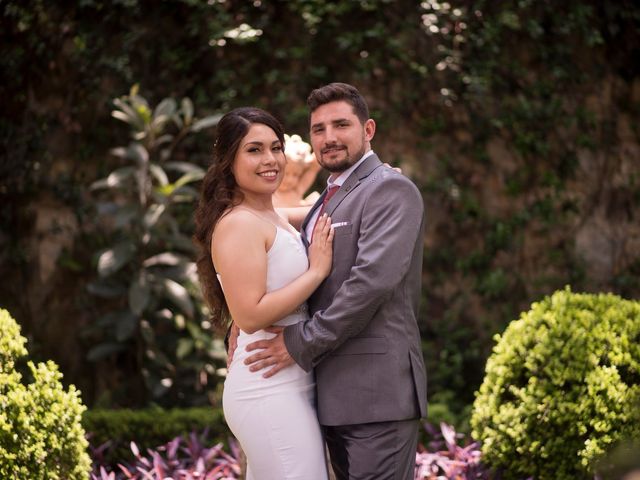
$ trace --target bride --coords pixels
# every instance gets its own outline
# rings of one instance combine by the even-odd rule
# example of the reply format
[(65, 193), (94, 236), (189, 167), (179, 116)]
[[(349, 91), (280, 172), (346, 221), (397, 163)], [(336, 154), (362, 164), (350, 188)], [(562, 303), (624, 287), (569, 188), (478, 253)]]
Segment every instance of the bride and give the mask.
[(201, 197), (196, 213), (196, 232), (194, 238), (201, 251), (197, 263), (203, 294), (213, 313), (213, 317), (221, 324), (231, 320), (240, 328), (236, 352), (232, 359), (224, 386), (223, 408), (227, 424), (240, 443), (247, 457), (247, 480), (284, 479), (325, 480), (327, 476), (323, 442), (315, 411), (315, 387), (313, 373), (307, 373), (295, 364), (273, 377), (266, 378), (251, 372), (243, 362), (248, 354), (244, 348), (248, 343), (274, 336), (263, 329), (273, 325), (286, 326), (307, 318), (306, 300), (327, 276), (331, 268), (333, 235), (330, 219), (324, 214), (316, 224), (312, 242), (307, 253), (297, 230), (309, 208), (291, 209), (286, 219), (273, 208), (272, 196), (283, 179), (286, 160), (284, 153), (284, 133), (281, 125), (272, 115), (258, 108), (246, 107), (228, 112), (218, 123), (218, 136), (214, 149), (214, 160), (204, 178)]

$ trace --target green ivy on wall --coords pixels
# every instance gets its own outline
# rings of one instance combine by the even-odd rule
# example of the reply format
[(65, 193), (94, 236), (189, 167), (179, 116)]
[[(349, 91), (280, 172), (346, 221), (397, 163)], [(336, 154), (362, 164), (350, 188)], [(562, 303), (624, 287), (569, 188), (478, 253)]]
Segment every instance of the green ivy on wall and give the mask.
[[(571, 283), (575, 289), (610, 289), (631, 297), (640, 294), (638, 256), (622, 261), (606, 283), (594, 280), (576, 249), (575, 231), (598, 205), (606, 203), (632, 220), (640, 202), (640, 175), (631, 173), (614, 191), (608, 181), (622, 166), (616, 155), (618, 114), (638, 120), (640, 108), (629, 93), (638, 76), (637, 52), (640, 10), (631, 0), (608, 4), (575, 0), (560, 4), (530, 0), (441, 2), (436, 0), (282, 1), (86, 0), (66, 5), (32, 0), (6, 3), (1, 12), (0, 92), (5, 100), (0, 115), (0, 163), (0, 230), (16, 234), (0, 238), (9, 253), (6, 274), (30, 275), (28, 237), (33, 234), (33, 217), (8, 205), (28, 205), (48, 193), (75, 212), (81, 225), (91, 225), (83, 185), (110, 172), (109, 149), (128, 133), (110, 119), (111, 100), (137, 83), (152, 106), (164, 99), (188, 97), (203, 116), (252, 103), (276, 113), (290, 132), (304, 135), (307, 129), (306, 97), (313, 87), (335, 80), (355, 83), (367, 97), (379, 129), (373, 147), (388, 161), (401, 164), (421, 187), (427, 207), (422, 331), (433, 399), (446, 398), (454, 411), (463, 412), (482, 379), (492, 336), (536, 298)], [(87, 227), (62, 262), (61, 278), (82, 293), (81, 283), (92, 276), (90, 253), (108, 242)], [(212, 138), (203, 134), (187, 142), (178, 160), (207, 166)], [(602, 156), (601, 185), (581, 186), (584, 152)], [(4, 286), (0, 299), (16, 305), (15, 315), (27, 324), (35, 322), (16, 285)], [(80, 294), (69, 318), (92, 316), (91, 298)], [(612, 85), (606, 111), (598, 111), (591, 100), (605, 85)], [(104, 394), (100, 386), (91, 385), (94, 400)], [(637, 121), (632, 132), (638, 142)], [(89, 377), (79, 369), (74, 375)]]

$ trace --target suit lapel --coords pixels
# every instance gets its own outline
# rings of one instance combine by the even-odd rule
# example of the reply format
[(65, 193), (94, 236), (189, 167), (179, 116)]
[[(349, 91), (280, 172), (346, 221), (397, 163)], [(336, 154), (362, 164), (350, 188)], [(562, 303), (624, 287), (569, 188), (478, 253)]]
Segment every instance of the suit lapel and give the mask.
[[(377, 155), (372, 154), (359, 165), (357, 169), (352, 172), (340, 188), (327, 204), (325, 211), (331, 216), (336, 207), (343, 201), (345, 197), (359, 185), (361, 181), (382, 164)], [(326, 188), (313, 206), (303, 221), (301, 228), (301, 237), (304, 245), (308, 248), (309, 244), (306, 234), (306, 227), (316, 209), (320, 207), (327, 193)]]

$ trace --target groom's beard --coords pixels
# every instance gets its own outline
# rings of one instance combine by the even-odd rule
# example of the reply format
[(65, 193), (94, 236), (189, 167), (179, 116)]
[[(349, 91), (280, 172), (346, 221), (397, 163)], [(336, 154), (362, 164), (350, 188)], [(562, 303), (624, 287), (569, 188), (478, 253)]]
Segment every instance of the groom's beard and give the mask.
[[(365, 154), (365, 146), (363, 141), (361, 148), (353, 154), (351, 154), (346, 146), (342, 145), (334, 145), (322, 149), (318, 161), (321, 166), (332, 173), (337, 173), (345, 171), (358, 161)], [(335, 160), (328, 160), (324, 158), (325, 152), (334, 151), (338, 148), (338, 152), (344, 154), (343, 158)]]

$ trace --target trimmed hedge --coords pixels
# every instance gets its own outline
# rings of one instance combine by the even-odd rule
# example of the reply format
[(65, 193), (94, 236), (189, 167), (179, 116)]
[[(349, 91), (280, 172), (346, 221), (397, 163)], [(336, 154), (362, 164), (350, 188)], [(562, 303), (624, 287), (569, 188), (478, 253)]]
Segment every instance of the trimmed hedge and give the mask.
[(573, 294), (568, 287), (537, 303), (518, 320), (511, 323), (502, 336), (496, 336), (497, 343), (487, 363), (485, 379), (477, 395), (471, 421), (474, 438), (482, 441), (483, 461), (502, 471), (504, 479), (519, 479), (532, 476), (538, 480), (572, 480), (592, 478), (598, 461), (618, 443), (628, 438), (640, 438), (640, 302), (626, 300), (611, 294)]
[(138, 410), (123, 409), (119, 410), (89, 410), (84, 413), (82, 423), (89, 436), (89, 441), (94, 449), (110, 441), (110, 446), (105, 452), (105, 463), (111, 464), (134, 459), (130, 447), (130, 442), (134, 441), (141, 451), (162, 445), (178, 436), (185, 435), (195, 432), (199, 433), (207, 430), (206, 438), (214, 442), (222, 441), (226, 443), (227, 438), (231, 435), (226, 425), (221, 409), (202, 407), (183, 409), (168, 409), (154, 408)]
[(20, 333), (20, 327), (5, 309), (0, 310), (0, 479), (10, 479), (85, 480), (90, 472), (90, 459), (87, 453), (87, 444), (81, 424), (81, 414), (85, 408), (80, 399), (80, 393), (72, 384), (66, 392), (61, 382), (62, 376), (56, 364), (50, 361), (36, 364), (30, 361), (26, 364), (31, 375), (26, 381), (16, 367), (18, 359), (27, 355), (26, 340)]

